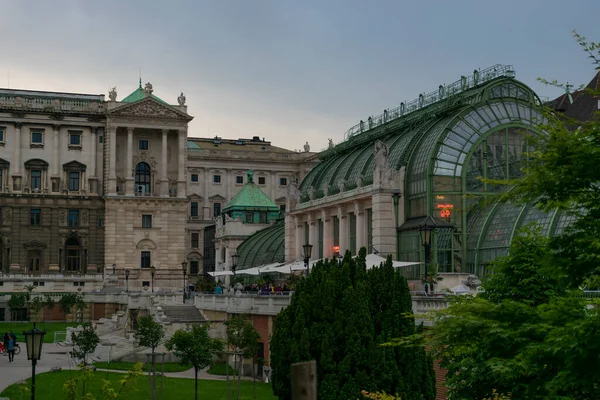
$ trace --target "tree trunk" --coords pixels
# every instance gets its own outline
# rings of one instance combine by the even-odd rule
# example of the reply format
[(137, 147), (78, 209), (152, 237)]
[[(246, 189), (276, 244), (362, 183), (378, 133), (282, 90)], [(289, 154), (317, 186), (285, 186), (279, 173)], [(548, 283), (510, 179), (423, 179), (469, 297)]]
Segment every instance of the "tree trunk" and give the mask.
[(195, 371), (195, 400), (198, 400), (198, 368), (196, 367), (194, 367)]
[(256, 361), (256, 357), (253, 357), (252, 360), (253, 386), (253, 399), (256, 400)]
[(239, 399), (240, 387), (241, 375), (243, 364), (243, 357), (244, 356), (240, 355), (240, 363), (238, 373), (238, 383), (236, 395), (236, 399)]
[(155, 358), (154, 349), (152, 349), (152, 400), (156, 400), (156, 365)]

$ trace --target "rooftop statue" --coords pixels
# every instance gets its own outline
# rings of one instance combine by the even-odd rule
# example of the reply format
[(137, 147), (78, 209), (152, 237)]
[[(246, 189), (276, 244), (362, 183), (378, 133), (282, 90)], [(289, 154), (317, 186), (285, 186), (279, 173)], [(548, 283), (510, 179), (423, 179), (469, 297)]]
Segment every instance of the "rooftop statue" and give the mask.
[(186, 98), (182, 91), (180, 95), (177, 99), (179, 105), (181, 106), (185, 105), (186, 99)]
[(304, 146), (304, 150), (305, 152), (309, 152), (310, 150), (310, 145), (308, 143), (308, 141), (307, 141)]
[(116, 85), (115, 87), (110, 88), (108, 93), (110, 101), (116, 101), (117, 96)]
[(149, 82), (148, 82), (145, 84), (144, 91), (146, 95), (151, 95), (153, 92), (153, 87), (151, 83)]
[(332, 149), (334, 146), (333, 141), (330, 137), (328, 140), (328, 149)]

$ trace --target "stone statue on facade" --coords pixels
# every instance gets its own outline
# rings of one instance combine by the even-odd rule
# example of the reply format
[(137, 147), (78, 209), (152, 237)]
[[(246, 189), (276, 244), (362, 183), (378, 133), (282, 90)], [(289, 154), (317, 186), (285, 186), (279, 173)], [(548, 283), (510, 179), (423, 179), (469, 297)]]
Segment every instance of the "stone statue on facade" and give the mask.
[(110, 88), (108, 93), (110, 101), (116, 101), (117, 96), (116, 85), (115, 87)]
[(322, 186), (322, 189), (324, 196), (328, 196), (329, 189), (329, 185), (328, 183), (324, 183)]
[(307, 140), (305, 144), (303, 147), (304, 147), (304, 151), (307, 152), (311, 151), (310, 150), (310, 146)]
[(149, 96), (150, 95), (153, 93), (153, 85), (149, 82), (148, 81), (145, 85), (144, 90), (145, 94)]
[(340, 193), (343, 193), (345, 191), (345, 187), (346, 181), (343, 179), (337, 183), (338, 187)]
[(382, 187), (387, 187), (392, 184), (393, 176), (393, 168), (389, 164), (389, 151), (387, 145), (383, 141), (377, 140), (374, 147), (375, 161), (375, 167), (373, 183)]
[(300, 191), (298, 187), (297, 179), (293, 179), (288, 186), (288, 195), (297, 202), (300, 200)]
[(310, 200), (314, 200), (314, 199), (316, 196), (316, 189), (312, 186), (311, 186), (308, 191), (308, 195)]
[(180, 106), (184, 106), (186, 101), (186, 98), (182, 91), (180, 95), (177, 99), (178, 103)]
[(332, 149), (334, 146), (333, 140), (330, 137), (328, 140), (328, 149)]

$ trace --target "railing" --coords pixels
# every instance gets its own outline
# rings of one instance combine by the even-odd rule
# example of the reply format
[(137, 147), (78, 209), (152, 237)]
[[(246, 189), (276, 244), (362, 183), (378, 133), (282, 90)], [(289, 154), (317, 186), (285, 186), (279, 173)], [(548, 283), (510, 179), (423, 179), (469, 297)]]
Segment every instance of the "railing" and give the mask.
[(256, 295), (240, 294), (232, 296), (226, 295), (204, 294), (197, 294), (195, 304), (199, 309), (204, 310), (220, 311), (235, 314), (277, 315), (281, 310), (289, 305), (292, 296), (284, 296), (270, 295), (262, 296)]
[(366, 122), (361, 120), (358, 124), (350, 128), (345, 134), (345, 139), (348, 139), (355, 135), (370, 130), (393, 120), (407, 115), (446, 98), (453, 95), (460, 93), (496, 78), (504, 76), (513, 78), (515, 74), (513, 67), (509, 65), (502, 65), (498, 64), (483, 70), (475, 70), (472, 76), (468, 77), (464, 76), (459, 80), (448, 85), (440, 85), (437, 91), (434, 91), (427, 94), (422, 94), (416, 99), (406, 103), (402, 103), (397, 107), (392, 109), (386, 110), (381, 114), (376, 116), (370, 116)]
[(54, 98), (27, 97), (16, 95), (0, 95), (0, 107), (40, 110), (59, 111), (80, 111), (90, 113), (100, 113), (104, 112), (104, 103), (99, 101), (69, 100)]

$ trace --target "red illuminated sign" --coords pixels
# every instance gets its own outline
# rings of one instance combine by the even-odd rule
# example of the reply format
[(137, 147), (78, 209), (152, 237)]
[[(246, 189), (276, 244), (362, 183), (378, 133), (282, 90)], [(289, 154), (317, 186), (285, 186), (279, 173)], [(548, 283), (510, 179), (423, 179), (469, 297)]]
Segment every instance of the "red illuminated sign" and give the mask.
[(449, 218), (451, 215), (451, 211), (454, 207), (454, 205), (452, 204), (438, 204), (437, 203), (436, 208), (440, 210), (439, 214), (441, 218)]

